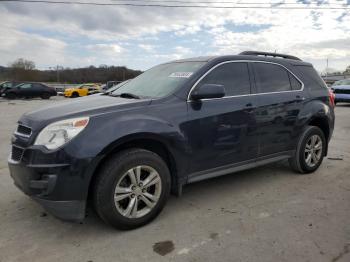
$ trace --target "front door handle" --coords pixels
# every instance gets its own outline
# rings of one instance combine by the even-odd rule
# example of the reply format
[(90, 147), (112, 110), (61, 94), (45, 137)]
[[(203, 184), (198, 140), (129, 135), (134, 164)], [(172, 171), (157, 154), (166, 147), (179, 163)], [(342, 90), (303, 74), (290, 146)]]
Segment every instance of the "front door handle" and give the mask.
[(249, 103), (245, 105), (245, 107), (244, 111), (250, 113), (251, 113), (257, 108), (251, 103)]

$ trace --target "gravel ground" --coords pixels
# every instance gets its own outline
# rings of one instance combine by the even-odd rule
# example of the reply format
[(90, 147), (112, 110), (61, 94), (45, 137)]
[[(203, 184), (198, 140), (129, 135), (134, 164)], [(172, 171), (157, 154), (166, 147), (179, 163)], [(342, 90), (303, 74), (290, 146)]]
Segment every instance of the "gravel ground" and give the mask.
[(171, 197), (166, 207), (159, 217), (152, 223), (142, 228), (128, 232), (118, 231), (107, 226), (91, 211), (83, 224), (62, 222), (45, 213), (41, 207), (18, 190), (12, 183), (7, 166), (7, 159), (11, 135), (16, 126), (16, 122), (22, 113), (65, 98), (56, 97), (48, 101), (38, 99), (9, 101), (0, 100), (0, 262), (21, 261), (80, 261), (84, 262), (91, 261), (219, 261), (292, 261), (341, 262), (350, 261), (350, 172), (350, 105), (339, 105), (336, 109), (336, 128), (330, 145), (329, 154), (317, 172), (311, 175), (301, 176), (292, 172), (284, 162), (209, 180), (186, 186), (182, 198)]

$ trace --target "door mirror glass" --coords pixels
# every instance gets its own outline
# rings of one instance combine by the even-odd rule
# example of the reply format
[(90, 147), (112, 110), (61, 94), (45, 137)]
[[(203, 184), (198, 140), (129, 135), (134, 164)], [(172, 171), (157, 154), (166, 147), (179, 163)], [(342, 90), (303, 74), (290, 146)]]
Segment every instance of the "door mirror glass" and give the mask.
[(225, 96), (225, 89), (223, 85), (215, 84), (204, 84), (194, 90), (191, 94), (191, 98), (192, 100), (209, 99), (216, 98), (220, 98)]

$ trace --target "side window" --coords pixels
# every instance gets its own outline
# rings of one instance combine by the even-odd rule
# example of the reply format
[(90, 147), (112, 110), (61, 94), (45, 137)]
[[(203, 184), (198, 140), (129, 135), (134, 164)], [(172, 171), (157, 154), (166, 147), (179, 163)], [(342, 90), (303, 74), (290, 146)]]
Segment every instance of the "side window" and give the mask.
[(226, 96), (230, 96), (250, 94), (250, 83), (248, 67), (247, 63), (234, 62), (230, 63), (227, 63), (219, 66), (212, 71), (201, 80), (198, 86), (205, 84), (219, 84), (224, 86), (226, 94)]
[(34, 87), (37, 89), (43, 89), (43, 86), (40, 84), (34, 84)]
[(302, 88), (302, 84), (291, 74), (289, 72), (290, 85), (291, 83), (292, 90), (300, 90)]
[(21, 89), (27, 89), (32, 87), (32, 84), (24, 84), (18, 87)]
[(258, 93), (266, 93), (273, 92), (290, 91), (291, 89), (291, 85), (289, 79), (289, 72), (282, 67), (274, 64), (262, 63), (253, 63), (254, 65), (255, 77), (258, 90)]

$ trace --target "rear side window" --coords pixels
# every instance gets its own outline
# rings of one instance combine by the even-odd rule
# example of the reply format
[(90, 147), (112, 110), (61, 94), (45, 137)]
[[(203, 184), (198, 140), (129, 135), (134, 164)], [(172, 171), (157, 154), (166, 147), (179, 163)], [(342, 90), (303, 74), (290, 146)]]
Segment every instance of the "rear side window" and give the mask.
[(227, 63), (219, 66), (213, 70), (201, 80), (198, 86), (205, 84), (219, 84), (224, 86), (226, 94), (226, 96), (232, 96), (250, 94), (250, 83), (248, 67), (247, 63), (234, 62), (230, 63)]
[(307, 86), (312, 90), (327, 89), (327, 86), (315, 69), (311, 66), (296, 66), (296, 68), (300, 71), (302, 78), (302, 80), (306, 86)]
[(302, 88), (302, 84), (290, 73), (288, 73), (289, 75), (290, 83), (293, 91), (294, 90), (300, 90)]
[(40, 89), (42, 89), (44, 87), (40, 84), (34, 84), (34, 87)]
[(288, 91), (292, 90), (290, 80), (290, 75), (288, 71), (282, 67), (274, 64), (262, 63), (254, 63), (255, 78), (258, 90), (258, 93), (264, 93), (275, 92)]

